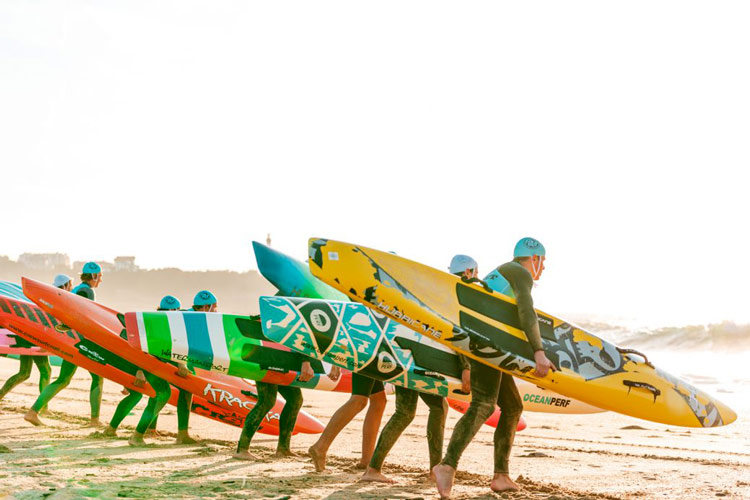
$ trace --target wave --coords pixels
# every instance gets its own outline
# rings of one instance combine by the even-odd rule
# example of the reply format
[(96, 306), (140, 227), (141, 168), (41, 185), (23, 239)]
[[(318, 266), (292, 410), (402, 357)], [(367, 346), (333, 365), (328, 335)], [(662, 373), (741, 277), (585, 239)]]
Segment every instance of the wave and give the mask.
[(649, 349), (691, 351), (699, 350), (710, 351), (745, 351), (750, 350), (750, 324), (738, 324), (728, 321), (716, 324), (683, 326), (677, 327), (664, 327), (655, 329), (639, 328), (634, 329), (619, 325), (612, 325), (601, 322), (585, 322), (579, 322), (583, 328), (617, 344), (624, 347), (629, 347)]

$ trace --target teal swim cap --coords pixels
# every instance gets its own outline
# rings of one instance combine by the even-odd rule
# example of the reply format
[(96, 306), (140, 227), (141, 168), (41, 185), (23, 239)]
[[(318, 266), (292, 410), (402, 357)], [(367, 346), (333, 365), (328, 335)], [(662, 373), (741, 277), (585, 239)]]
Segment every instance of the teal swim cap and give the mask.
[(99, 265), (95, 262), (91, 261), (92, 262), (86, 262), (83, 267), (82, 272), (84, 274), (98, 274), (102, 272), (101, 266)]
[(179, 300), (175, 297), (171, 295), (165, 295), (161, 300), (159, 305), (159, 309), (166, 310), (178, 310), (181, 308), (181, 304)]
[(204, 290), (197, 293), (194, 299), (193, 304), (195, 306), (202, 306), (216, 304), (217, 300), (215, 296), (210, 291)]
[(545, 249), (541, 242), (531, 237), (525, 237), (518, 241), (514, 249), (514, 258), (519, 257), (530, 257), (535, 255), (544, 256), (546, 255)]

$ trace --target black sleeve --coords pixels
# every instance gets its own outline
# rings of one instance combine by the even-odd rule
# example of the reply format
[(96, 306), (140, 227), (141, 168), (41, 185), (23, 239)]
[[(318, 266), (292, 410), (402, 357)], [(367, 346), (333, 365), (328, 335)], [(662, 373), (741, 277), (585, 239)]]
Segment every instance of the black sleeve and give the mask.
[(533, 285), (533, 279), (530, 273), (522, 266), (515, 262), (510, 262), (499, 267), (499, 271), (509, 282), (515, 295), (520, 322), (530, 344), (535, 352), (543, 349), (537, 315), (534, 308), (531, 292)]

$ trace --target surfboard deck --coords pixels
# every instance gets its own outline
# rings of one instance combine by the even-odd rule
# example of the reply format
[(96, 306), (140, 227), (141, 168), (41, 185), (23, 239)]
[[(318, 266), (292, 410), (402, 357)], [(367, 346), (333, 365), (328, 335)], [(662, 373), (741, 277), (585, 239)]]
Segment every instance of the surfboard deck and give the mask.
[[(24, 293), (37, 304), (25, 323), (20, 323), (20, 316), (13, 324), (12, 331), (46, 348), (72, 362), (132, 389), (142, 392), (132, 384), (135, 372), (132, 365), (165, 380), (175, 386), (194, 394), (193, 411), (209, 418), (240, 427), (244, 424), (245, 417), (257, 402), (257, 392), (254, 385), (242, 379), (196, 369), (196, 373), (181, 377), (177, 373), (177, 368), (135, 348), (119, 335), (124, 326), (120, 322), (116, 311), (76, 295), (27, 278), (23, 278)], [(321, 433), (324, 427), (320, 421), (305, 411), (300, 411), (294, 433)], [(278, 434), (278, 421), (283, 405), (283, 398), (278, 398), (275, 406), (266, 416), (263, 425), (263, 432), (267, 434)], [(147, 395), (154, 394), (149, 386)]]
[[(344, 392), (351, 391), (351, 373), (344, 373), (336, 382), (327, 377), (328, 370), (320, 361), (312, 359), (265, 338), (258, 317), (189, 311), (168, 312), (134, 312), (124, 314), (128, 342), (133, 346), (160, 359), (183, 362), (196, 367), (228, 375), (279, 385), (289, 385), (303, 388)], [(303, 361), (309, 361), (315, 374), (309, 381), (298, 381)]]
[(428, 336), (474, 359), (537, 385), (602, 408), (651, 421), (688, 427), (714, 427), (728, 424), (736, 420), (737, 414), (724, 404), (682, 380), (655, 367), (638, 353), (629, 352), (570, 323), (541, 311), (537, 311), (545, 350), (547, 357), (561, 369), (542, 378), (534, 377), (533, 353), (519, 323), (515, 299), (485, 290), (480, 286), (465, 283), (458, 277), (393, 254), (338, 241), (313, 238), (309, 242), (309, 264), (312, 274), (356, 300), (365, 304), (424, 335)]
[[(453, 379), (453, 387), (460, 387), (460, 382), (456, 385), (455, 379), (460, 379), (457, 356), (455, 351), (424, 336), (418, 334), (391, 319), (374, 312), (370, 314), (379, 317), (376, 321), (398, 359), (408, 360), (414, 358), (423, 371), (447, 374)], [(253, 243), (260, 272), (279, 289), (280, 296), (301, 291), (306, 298), (335, 300), (342, 295), (347, 302), (348, 297), (323, 283), (309, 272), (306, 265), (283, 253), (256, 242)], [(526, 411), (575, 414), (600, 413), (604, 410), (558, 394), (536, 386), (520, 379), (515, 380)], [(333, 351), (328, 350), (321, 359), (348, 369), (347, 359), (354, 359), (354, 354), (344, 355), (342, 363), (333, 357)], [(286, 346), (297, 350), (302, 347), (306, 355), (316, 357), (319, 353), (291, 343)], [(361, 308), (368, 315), (368, 309), (354, 302), (356, 308)], [(316, 282), (319, 286), (312, 287), (308, 282)], [(307, 273), (300, 272), (300, 268), (305, 268)], [(456, 395), (456, 399), (470, 399), (461, 397)]]

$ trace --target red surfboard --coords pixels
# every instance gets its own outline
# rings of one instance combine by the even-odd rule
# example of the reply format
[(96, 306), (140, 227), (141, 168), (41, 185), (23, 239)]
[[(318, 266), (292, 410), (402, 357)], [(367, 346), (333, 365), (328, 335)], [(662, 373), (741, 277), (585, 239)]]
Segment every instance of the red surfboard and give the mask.
[[(242, 426), (246, 415), (257, 401), (255, 386), (241, 379), (231, 378), (198, 370), (196, 375), (178, 376), (176, 368), (134, 348), (113, 329), (118, 322), (117, 312), (71, 293), (24, 277), (23, 282), (27, 289), (27, 296), (41, 306), (17, 303), (18, 313), (10, 303), (11, 299), (0, 297), (0, 313), (12, 332), (88, 370), (149, 396), (155, 394), (150, 386), (139, 388), (133, 385), (135, 372), (140, 368), (194, 394), (192, 412), (235, 426)], [(278, 434), (278, 422), (284, 399), (279, 398), (272, 410), (268, 413), (260, 431), (269, 434)], [(301, 411), (294, 432), (321, 433), (324, 426), (314, 417)], [(171, 402), (176, 403), (177, 390), (173, 390)]]
[(25, 342), (21, 341), (19, 343), (20, 338), (5, 328), (0, 328), (0, 354), (24, 355), (37, 356), (49, 356), (48, 352), (36, 346), (28, 346)]

